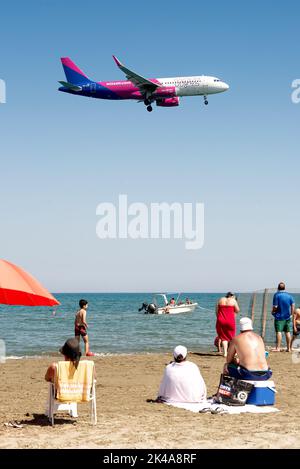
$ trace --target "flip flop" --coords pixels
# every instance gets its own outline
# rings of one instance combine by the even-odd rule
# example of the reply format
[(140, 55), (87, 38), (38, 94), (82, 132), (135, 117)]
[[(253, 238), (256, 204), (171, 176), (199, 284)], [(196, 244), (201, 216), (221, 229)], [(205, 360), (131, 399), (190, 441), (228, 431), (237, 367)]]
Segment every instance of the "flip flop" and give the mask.
[(199, 413), (206, 413), (211, 412), (211, 408), (209, 407), (204, 407), (203, 409), (199, 410)]
[(4, 423), (4, 425), (8, 427), (19, 428), (23, 428), (23, 425), (20, 424), (16, 422), (10, 421), (12, 422)]
[(221, 407), (216, 407), (216, 408), (211, 410), (211, 414), (222, 414), (229, 413), (228, 410), (226, 410)]

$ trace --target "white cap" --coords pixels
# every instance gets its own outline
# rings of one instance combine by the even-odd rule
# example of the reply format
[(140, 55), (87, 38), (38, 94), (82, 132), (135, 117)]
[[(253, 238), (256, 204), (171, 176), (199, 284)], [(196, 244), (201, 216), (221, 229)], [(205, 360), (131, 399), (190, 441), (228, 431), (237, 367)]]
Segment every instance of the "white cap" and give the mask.
[(173, 352), (173, 355), (175, 359), (180, 355), (182, 355), (183, 359), (186, 358), (188, 352), (186, 347), (181, 345), (177, 345), (179, 346), (176, 346)]
[(240, 319), (240, 330), (241, 332), (251, 330), (253, 330), (253, 326), (252, 321), (251, 319), (247, 317), (244, 317)]

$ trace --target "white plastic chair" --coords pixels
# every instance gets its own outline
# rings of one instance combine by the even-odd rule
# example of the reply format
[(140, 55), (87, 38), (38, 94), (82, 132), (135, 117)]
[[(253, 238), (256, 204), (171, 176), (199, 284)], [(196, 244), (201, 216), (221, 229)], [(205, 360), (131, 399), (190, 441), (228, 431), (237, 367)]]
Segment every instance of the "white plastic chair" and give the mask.
[[(78, 363), (78, 367), (92, 366), (93, 376), (90, 389), (88, 390), (88, 394), (84, 400), (77, 399), (73, 401), (71, 400), (67, 402), (58, 398), (57, 388), (59, 385), (57, 376), (58, 372), (58, 367), (60, 363), (67, 363), (65, 362), (58, 362), (55, 373), (54, 382), (49, 383), (49, 388), (46, 412), (45, 412), (49, 419), (52, 425), (54, 425), (54, 414), (61, 412), (68, 412), (70, 416), (74, 417), (78, 417), (77, 407), (77, 403), (89, 402), (90, 408), (90, 412), (91, 424), (95, 425), (97, 423), (96, 402), (96, 385), (95, 387), (96, 380), (94, 377), (94, 362), (84, 360)], [(85, 384), (76, 381), (75, 385), (81, 385)]]

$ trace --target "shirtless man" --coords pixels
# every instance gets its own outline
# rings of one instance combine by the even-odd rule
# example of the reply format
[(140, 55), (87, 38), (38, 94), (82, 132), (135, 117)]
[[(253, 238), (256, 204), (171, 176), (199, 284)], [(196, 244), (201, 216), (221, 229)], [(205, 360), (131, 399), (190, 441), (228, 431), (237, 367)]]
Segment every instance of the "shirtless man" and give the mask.
[(293, 319), (293, 330), (292, 345), (294, 341), (294, 340), (298, 338), (299, 340), (300, 332), (300, 307), (299, 307), (294, 310)]
[(82, 337), (85, 344), (85, 350), (86, 356), (94, 356), (93, 352), (89, 351), (89, 342), (88, 338), (87, 331), (88, 326), (86, 322), (86, 312), (88, 307), (88, 303), (86, 300), (82, 299), (79, 302), (80, 310), (77, 311), (75, 318), (75, 336), (77, 339), (79, 343), (80, 341), (80, 337)]
[(268, 366), (265, 355), (265, 349), (263, 340), (260, 336), (253, 332), (252, 322), (250, 318), (245, 317), (240, 319), (240, 329), (241, 333), (232, 339), (229, 348), (226, 362), (223, 369), (224, 374), (243, 380), (254, 380), (259, 381), (271, 379), (272, 372)]

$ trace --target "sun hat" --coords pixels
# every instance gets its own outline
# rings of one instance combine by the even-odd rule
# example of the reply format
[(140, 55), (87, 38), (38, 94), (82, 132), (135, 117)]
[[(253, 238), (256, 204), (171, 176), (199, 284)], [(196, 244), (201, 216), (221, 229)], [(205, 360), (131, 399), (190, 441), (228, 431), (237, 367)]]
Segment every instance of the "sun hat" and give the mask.
[(253, 326), (252, 321), (251, 319), (247, 317), (244, 317), (240, 319), (240, 330), (241, 332), (251, 330), (253, 330)]
[(81, 352), (80, 345), (77, 339), (75, 338), (69, 338), (65, 343), (60, 349), (59, 351), (65, 356), (72, 360), (79, 360), (81, 356)]
[(185, 359), (187, 355), (187, 348), (185, 346), (179, 345), (174, 348), (173, 355), (175, 359), (178, 358), (179, 355), (181, 355), (183, 359)]

